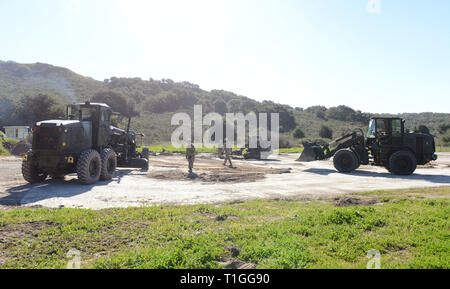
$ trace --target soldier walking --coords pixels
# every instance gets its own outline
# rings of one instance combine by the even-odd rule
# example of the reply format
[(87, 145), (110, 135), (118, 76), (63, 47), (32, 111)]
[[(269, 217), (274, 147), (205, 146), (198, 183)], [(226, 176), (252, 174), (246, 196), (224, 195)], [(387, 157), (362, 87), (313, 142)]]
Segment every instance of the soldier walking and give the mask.
[(229, 166), (230, 168), (234, 167), (232, 165), (231, 157), (232, 153), (232, 148), (228, 148), (227, 145), (227, 141), (225, 138), (224, 147), (224, 154), (225, 152), (224, 164), (223, 164), (225, 167), (228, 161), (230, 165)]
[(186, 158), (188, 161), (188, 165), (190, 175), (192, 172), (195, 159), (195, 155), (196, 153), (194, 145), (191, 143), (189, 147), (186, 150)]

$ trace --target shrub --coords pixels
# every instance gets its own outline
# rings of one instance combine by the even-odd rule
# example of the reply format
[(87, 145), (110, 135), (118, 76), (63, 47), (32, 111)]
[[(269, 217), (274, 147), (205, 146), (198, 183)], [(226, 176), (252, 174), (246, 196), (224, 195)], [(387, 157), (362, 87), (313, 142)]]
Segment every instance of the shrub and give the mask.
[(303, 131), (299, 128), (297, 128), (294, 132), (294, 134), (293, 134), (295, 138), (300, 139), (305, 137), (305, 135)]
[(325, 138), (331, 139), (333, 137), (333, 133), (332, 129), (327, 126), (323, 125), (322, 125), (319, 132), (320, 137)]

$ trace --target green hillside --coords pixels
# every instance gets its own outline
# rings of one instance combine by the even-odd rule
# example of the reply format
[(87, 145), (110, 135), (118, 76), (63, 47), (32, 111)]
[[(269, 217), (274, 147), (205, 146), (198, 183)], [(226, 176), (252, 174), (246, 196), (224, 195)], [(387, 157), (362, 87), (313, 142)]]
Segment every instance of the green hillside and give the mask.
[[(0, 61), (0, 126), (16, 124), (29, 124), (40, 119), (33, 118), (42, 118), (27, 112), (33, 108), (23, 107), (28, 104), (38, 95), (49, 95), (51, 106), (59, 106), (48, 110), (59, 116), (63, 111), (62, 104), (94, 99), (99, 95), (110, 95), (111, 93), (119, 95), (136, 110), (139, 116), (134, 119), (132, 128), (144, 133), (146, 137), (145, 142), (149, 144), (169, 143), (171, 131), (170, 120), (174, 112), (184, 111), (192, 114), (193, 104), (203, 104), (204, 113), (215, 111), (223, 114), (227, 112), (280, 112), (280, 130), (282, 134), (281, 146), (297, 146), (305, 139), (317, 139), (322, 126), (326, 126), (332, 130), (334, 137), (347, 130), (359, 127), (365, 130), (368, 120), (373, 114), (360, 112), (344, 106), (328, 108), (318, 106), (302, 109), (267, 101), (259, 102), (231, 92), (220, 90), (205, 91), (195, 84), (187, 82), (175, 82), (169, 79), (156, 80), (152, 79), (144, 80), (137, 78), (120, 78), (114, 77), (101, 81), (79, 75), (68, 69), (41, 63), (27, 64)], [(412, 130), (421, 125), (425, 125), (431, 133), (437, 136), (438, 143), (443, 144), (450, 141), (450, 114), (437, 113), (400, 114), (407, 122), (407, 126)]]

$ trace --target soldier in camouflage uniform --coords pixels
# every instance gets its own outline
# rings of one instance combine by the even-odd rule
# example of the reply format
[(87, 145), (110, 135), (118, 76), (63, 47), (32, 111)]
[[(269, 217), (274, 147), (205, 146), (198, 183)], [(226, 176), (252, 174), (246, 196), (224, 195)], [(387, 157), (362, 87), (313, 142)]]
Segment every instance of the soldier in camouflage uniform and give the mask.
[(224, 165), (223, 163), (224, 167), (227, 163), (228, 162), (230, 163), (229, 167), (232, 168), (232, 163), (231, 158), (232, 152), (232, 148), (228, 148), (227, 145), (227, 139), (225, 139), (224, 143), (224, 147), (223, 149), (225, 154), (224, 161)]
[(195, 155), (196, 153), (194, 145), (191, 143), (189, 147), (186, 150), (186, 158), (188, 161), (189, 174), (190, 173), (192, 173), (194, 163), (195, 159)]

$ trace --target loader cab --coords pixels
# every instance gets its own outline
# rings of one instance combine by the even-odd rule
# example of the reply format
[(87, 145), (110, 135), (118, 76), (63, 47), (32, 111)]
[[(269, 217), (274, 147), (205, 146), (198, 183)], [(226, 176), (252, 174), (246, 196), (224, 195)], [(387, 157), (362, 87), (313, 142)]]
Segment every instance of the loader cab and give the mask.
[(92, 103), (88, 102), (83, 103), (68, 105), (67, 108), (67, 118), (71, 120), (78, 120), (82, 123), (87, 136), (89, 138), (92, 140), (92, 146), (95, 148), (103, 148), (108, 144), (108, 140), (110, 135), (110, 122), (112, 113), (112, 109), (107, 105), (103, 103)]
[(383, 145), (402, 145), (402, 137), (404, 133), (404, 121), (400, 118), (373, 118), (370, 120), (369, 127), (367, 137), (369, 143), (373, 143), (377, 142)]

